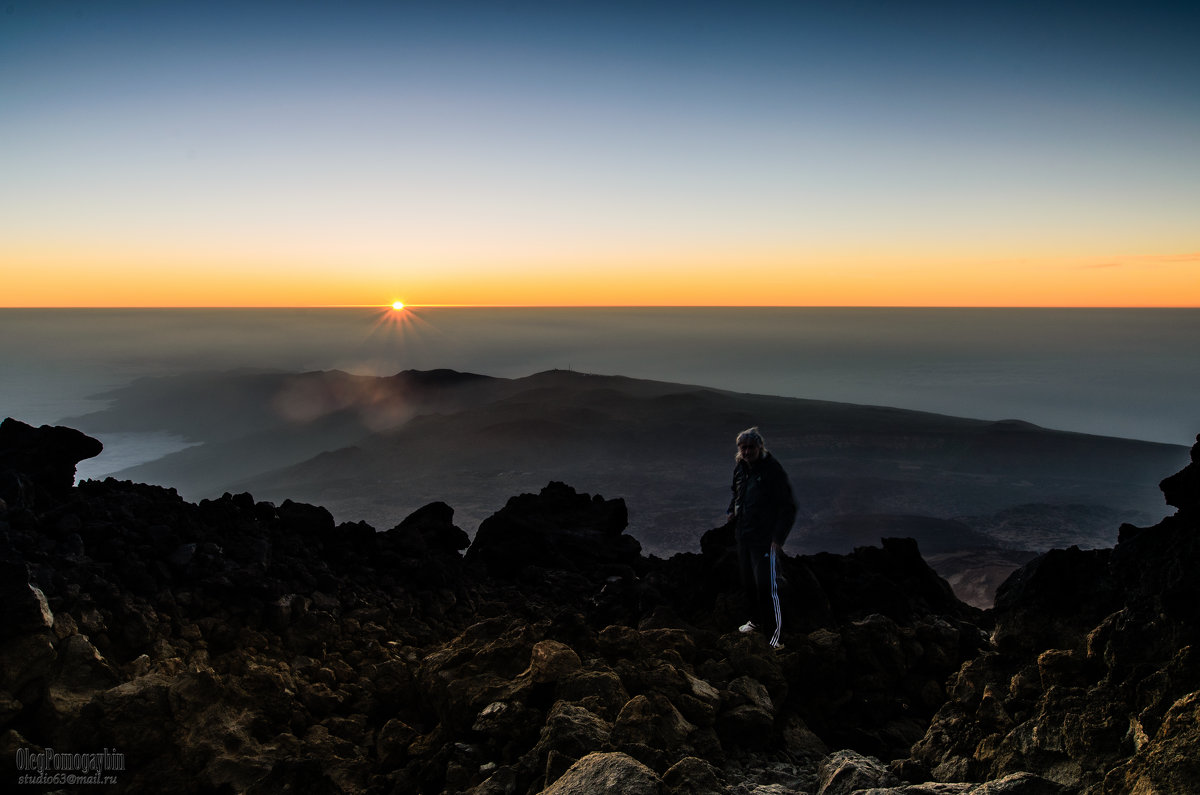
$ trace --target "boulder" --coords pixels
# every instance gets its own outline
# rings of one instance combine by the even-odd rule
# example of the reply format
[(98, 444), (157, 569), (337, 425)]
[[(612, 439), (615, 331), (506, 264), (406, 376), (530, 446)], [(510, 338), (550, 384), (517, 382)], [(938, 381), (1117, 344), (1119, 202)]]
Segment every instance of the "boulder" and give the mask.
[(483, 570), (492, 577), (515, 578), (529, 567), (579, 573), (590, 579), (610, 572), (614, 566), (631, 566), (640, 555), (640, 543), (623, 532), (627, 524), (627, 511), (624, 501), (581, 494), (563, 483), (551, 482), (538, 495), (526, 494), (511, 498), (505, 507), (482, 522), (464, 558), (465, 563)]
[(769, 693), (762, 684), (748, 676), (740, 676), (729, 684), (727, 705), (717, 718), (716, 730), (724, 745), (756, 748), (769, 745), (772, 741), (775, 717), (775, 708)]
[(609, 720), (615, 719), (620, 710), (629, 699), (629, 695), (619, 676), (611, 671), (598, 671), (580, 670), (566, 676), (557, 682), (555, 691), (558, 698), (583, 706), (594, 713)]
[(1190, 463), (1181, 471), (1164, 479), (1160, 484), (1166, 503), (1179, 509), (1179, 514), (1194, 517), (1200, 516), (1200, 434), (1190, 452)]
[(1017, 570), (998, 589), (995, 601), (996, 626), (992, 641), (1003, 650), (1027, 650), (1070, 647), (1081, 642), (1088, 632), (1104, 618), (1118, 608), (1120, 596), (1108, 574), (1112, 550), (1080, 550), (1077, 546), (1063, 550), (1051, 550)]
[(621, 710), (614, 724), (611, 736), (612, 744), (619, 748), (623, 746), (644, 746), (656, 750), (673, 752), (687, 747), (689, 735), (698, 728), (686, 720), (668, 699), (659, 693), (634, 696)]
[(543, 640), (534, 645), (530, 656), (529, 672), (534, 683), (539, 684), (556, 682), (579, 670), (582, 664), (577, 653), (567, 645), (553, 640)]
[(393, 543), (406, 554), (416, 556), (429, 552), (438, 553), (455, 553), (468, 547), (471, 541), (465, 531), (453, 524), (454, 509), (445, 503), (438, 501), (423, 506), (405, 518), (395, 527), (383, 534), (383, 543)]
[(552, 752), (572, 760), (578, 760), (589, 754), (607, 750), (612, 728), (611, 724), (584, 708), (558, 700), (552, 708), (541, 731), (539, 739), (531, 753), (543, 766)]
[(53, 642), (55, 638), (48, 632), (41, 632), (22, 635), (4, 642), (0, 647), (0, 688), (23, 700), (27, 700), (31, 694), (26, 692), (27, 687), (39, 691), (53, 672), (58, 655)]
[(0, 561), (0, 639), (29, 633), (50, 630), (54, 624), (54, 617), (43, 592), (29, 582), (29, 571), (25, 564), (13, 561)]
[(169, 753), (173, 750), (175, 725), (169, 697), (172, 683), (169, 678), (159, 674), (152, 674), (131, 680), (99, 693), (82, 709), (78, 722), (70, 727), (71, 741), (76, 747), (88, 747), (95, 737), (100, 737), (132, 758), (147, 759)]
[(1200, 690), (1184, 696), (1172, 704), (1165, 716), (1160, 727), (1152, 738), (1144, 738), (1141, 746), (1133, 757), (1107, 774), (1105, 782), (1106, 791), (1137, 792), (1186, 792), (1200, 781), (1200, 759), (1195, 751), (1200, 745)]
[(706, 760), (689, 755), (680, 760), (665, 772), (662, 778), (667, 795), (724, 795), (729, 791), (718, 770)]
[(71, 428), (45, 425), (36, 428), (10, 417), (0, 422), (0, 498), (11, 508), (18, 506), (47, 506), (51, 500), (62, 496), (74, 485), (76, 468), (79, 461), (99, 455), (103, 450), (103, 445), (97, 440)]
[(856, 791), (853, 795), (1065, 795), (1066, 791), (1059, 785), (1029, 773), (1015, 773), (1000, 779), (982, 783), (957, 782), (953, 783), (932, 782), (896, 786), (874, 787)]
[(813, 732), (799, 715), (790, 714), (785, 718), (781, 731), (782, 740), (786, 749), (794, 758), (808, 760), (821, 760), (829, 754), (829, 749), (821, 738)]
[(109, 661), (105, 659), (85, 635), (76, 634), (67, 637), (60, 641), (57, 648), (60, 667), (60, 677), (77, 687), (88, 687), (96, 689), (106, 689), (119, 683), (118, 674)]
[(325, 507), (286, 500), (277, 509), (278, 520), (283, 524), (287, 531), (309, 535), (318, 536), (331, 534), (335, 527), (333, 516)]
[(662, 782), (652, 770), (628, 755), (618, 752), (589, 754), (574, 764), (553, 784), (543, 791), (543, 795), (659, 795), (662, 791)]
[(827, 757), (820, 763), (818, 795), (853, 795), (861, 790), (896, 786), (900, 783), (884, 764), (878, 760), (850, 750), (841, 750)]
[(1039, 776), (1026, 772), (1020, 772), (1007, 775), (1001, 778), (974, 786), (967, 791), (967, 795), (1065, 795), (1070, 791), (1060, 785)]
[(375, 750), (381, 765), (386, 769), (394, 768), (406, 758), (408, 749), (411, 743), (417, 738), (418, 734), (413, 728), (403, 721), (397, 718), (391, 718), (378, 731), (375, 743)]

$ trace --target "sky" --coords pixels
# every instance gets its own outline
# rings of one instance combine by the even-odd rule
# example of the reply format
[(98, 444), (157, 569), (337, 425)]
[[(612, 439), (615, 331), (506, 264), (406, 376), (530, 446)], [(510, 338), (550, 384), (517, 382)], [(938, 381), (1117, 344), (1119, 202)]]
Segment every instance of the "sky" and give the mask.
[(1200, 306), (1200, 5), (1175, 3), (621, 2), (117, 2), (113, 0), (12, 0), (0, 4), (0, 306), (250, 306), (415, 305)]

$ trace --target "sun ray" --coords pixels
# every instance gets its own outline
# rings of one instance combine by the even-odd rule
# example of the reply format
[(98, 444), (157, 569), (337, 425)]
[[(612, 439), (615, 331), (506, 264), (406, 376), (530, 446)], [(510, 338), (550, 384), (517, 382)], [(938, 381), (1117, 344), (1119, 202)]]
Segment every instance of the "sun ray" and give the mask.
[(389, 304), (375, 305), (370, 324), (365, 333), (364, 341), (373, 340), (371, 346), (377, 353), (373, 360), (361, 362), (364, 370), (380, 376), (392, 375), (398, 371), (419, 365), (422, 338), (439, 332), (435, 325), (422, 315), (422, 309), (398, 300)]

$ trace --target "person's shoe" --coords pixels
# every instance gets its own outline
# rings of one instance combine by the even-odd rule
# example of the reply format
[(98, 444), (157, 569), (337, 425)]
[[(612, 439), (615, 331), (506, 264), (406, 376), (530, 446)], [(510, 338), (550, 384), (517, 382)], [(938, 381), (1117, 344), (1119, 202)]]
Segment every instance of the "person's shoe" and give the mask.
[(782, 641), (770, 644), (775, 652), (782, 652), (786, 648)]
[(753, 621), (749, 620), (738, 628), (739, 633), (749, 633), (754, 632), (757, 628)]

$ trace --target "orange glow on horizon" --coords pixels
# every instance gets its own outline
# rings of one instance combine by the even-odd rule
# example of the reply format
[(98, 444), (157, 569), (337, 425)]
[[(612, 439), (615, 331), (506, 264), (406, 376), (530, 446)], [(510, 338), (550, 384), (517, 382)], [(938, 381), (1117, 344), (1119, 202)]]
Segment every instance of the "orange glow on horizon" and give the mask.
[[(357, 268), (334, 262), (269, 261), (256, 265), (228, 260), (213, 263), (199, 257), (27, 256), (5, 262), (5, 285), (0, 307), (383, 307), (400, 316), (415, 307), (688, 306), (1113, 307), (1200, 307), (1200, 253), (1155, 253), (1121, 256), (1059, 256), (989, 259), (943, 253), (936, 256), (798, 255), (782, 252), (752, 252), (740, 257), (729, 255), (630, 257), (616, 263), (582, 256), (565, 262), (441, 261), (411, 267), (370, 261)], [(392, 283), (403, 284), (407, 300), (380, 303)]]

